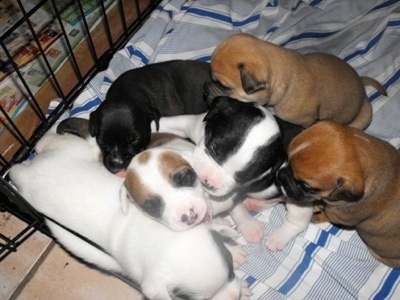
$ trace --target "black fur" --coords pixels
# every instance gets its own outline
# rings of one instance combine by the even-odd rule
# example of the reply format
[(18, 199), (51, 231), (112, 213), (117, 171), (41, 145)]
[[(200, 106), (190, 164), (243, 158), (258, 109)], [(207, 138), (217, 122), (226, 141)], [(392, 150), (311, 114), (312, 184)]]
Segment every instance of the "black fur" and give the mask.
[(161, 116), (170, 116), (186, 114), (198, 114), (207, 111), (208, 107), (203, 94), (203, 84), (211, 79), (209, 64), (195, 61), (169, 61), (167, 62), (151, 64), (144, 67), (131, 70), (124, 73), (116, 79), (110, 88), (103, 103), (90, 116), (89, 133), (95, 137), (101, 149), (105, 166), (109, 170), (114, 173), (126, 168), (132, 158), (149, 144), (151, 131), (150, 123), (154, 120), (157, 125)]
[(254, 107), (254, 103), (245, 103), (225, 96), (221, 96), (215, 98), (209, 111), (206, 115), (204, 119), (206, 123), (205, 128), (205, 146), (208, 153), (217, 163), (221, 165), (239, 149), (245, 140), (248, 131), (263, 117), (263, 113)]
[(311, 189), (303, 182), (295, 179), (291, 170), (290, 167), (286, 167), (278, 171), (277, 177), (277, 182), (278, 186), (284, 187), (287, 196), (297, 201), (308, 202), (312, 202), (315, 200), (312, 195), (315, 191)]
[[(212, 101), (210, 110), (203, 120), (206, 122), (205, 129), (205, 150), (218, 164), (223, 165), (224, 162), (238, 151), (244, 142), (249, 130), (264, 117), (264, 112), (258, 109), (254, 103), (246, 103), (224, 96), (219, 96)], [(266, 144), (262, 146), (255, 152), (251, 161), (241, 170), (233, 174), (238, 187), (235, 191), (234, 202), (239, 202), (245, 199), (247, 194), (262, 191), (275, 184), (276, 184), (276, 174), (287, 158), (285, 149), (290, 142), (302, 129), (300, 126), (287, 122), (277, 118), (277, 120), (281, 133), (274, 137)], [(281, 196), (278, 192), (274, 197)]]
[(156, 197), (150, 199), (146, 199), (141, 207), (146, 213), (153, 217), (157, 219), (161, 219), (164, 211), (165, 209), (165, 204), (161, 197), (155, 196)]

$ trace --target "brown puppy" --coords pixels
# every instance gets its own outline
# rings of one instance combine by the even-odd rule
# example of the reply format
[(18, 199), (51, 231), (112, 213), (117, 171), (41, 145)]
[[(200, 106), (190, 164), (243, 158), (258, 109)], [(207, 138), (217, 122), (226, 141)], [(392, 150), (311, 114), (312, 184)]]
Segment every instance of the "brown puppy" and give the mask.
[(289, 197), (299, 201), (315, 201), (322, 206), (322, 213), (330, 222), (347, 226), (354, 227), (367, 245), (375, 258), (390, 267), (400, 268), (400, 155), (393, 146), (386, 142), (371, 136), (358, 129), (347, 127), (331, 121), (321, 121), (302, 132), (292, 141), (289, 147), (289, 166), (281, 170), (278, 175), (278, 179), (284, 191)]
[(359, 77), (355, 70), (348, 64), (339, 58), (330, 54), (316, 53), (302, 55), (295, 51), (278, 46), (247, 34), (238, 34), (228, 38), (219, 45), (212, 54), (211, 65), (212, 75), (214, 82), (205, 84), (205, 92), (210, 99), (218, 95), (227, 95), (243, 101), (254, 101), (271, 108), (277, 116), (287, 121), (307, 127), (319, 120), (331, 119), (343, 124), (362, 129), (366, 128), (370, 123), (372, 115), (371, 104), (366, 94), (364, 85), (371, 85), (385, 95), (387, 91), (375, 80), (368, 77)]

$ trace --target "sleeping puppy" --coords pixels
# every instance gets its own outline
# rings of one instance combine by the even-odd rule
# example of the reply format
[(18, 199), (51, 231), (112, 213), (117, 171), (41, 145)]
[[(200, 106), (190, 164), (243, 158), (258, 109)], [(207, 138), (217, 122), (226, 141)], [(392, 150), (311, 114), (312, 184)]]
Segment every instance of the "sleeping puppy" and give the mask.
[[(29, 165), (16, 165), (11, 168), (10, 177), (20, 192), (36, 210), (44, 214), (46, 222), (55, 238), (67, 249), (84, 260), (110, 272), (118, 273), (138, 284), (147, 299), (240, 299), (248, 299), (248, 291), (245, 287), (241, 293), (242, 284), (233, 271), (231, 254), (225, 247), (220, 235), (204, 223), (185, 231), (173, 231), (147, 215), (135, 204), (128, 203), (124, 200), (128, 192), (125, 187), (123, 179), (108, 172), (94, 154), (92, 145), (83, 139), (72, 135), (61, 135), (49, 134), (40, 140), (36, 147), (38, 154)], [(125, 202), (124, 213), (121, 208), (121, 200)]]
[(327, 221), (355, 228), (375, 258), (381, 262), (393, 268), (400, 268), (400, 155), (392, 145), (365, 133), (360, 130), (343, 126), (331, 121), (321, 121), (307, 129), (293, 140), (289, 149), (289, 165), (279, 171), (278, 178), (286, 194), (300, 202), (314, 202), (322, 207), (322, 212), (314, 217), (316, 221)]
[(148, 149), (140, 153), (133, 158), (127, 170), (125, 186), (129, 192), (129, 196), (122, 203), (123, 212), (127, 210), (129, 200), (137, 205), (145, 212), (152, 217), (158, 220), (173, 230), (186, 230), (195, 225), (205, 220), (210, 220), (209, 216), (210, 210), (207, 203), (207, 198), (203, 190), (189, 161), (193, 152), (194, 145), (191, 143), (171, 134), (160, 134), (154, 133)]
[(293, 50), (284, 48), (262, 40), (248, 34), (237, 34), (228, 38), (218, 45), (212, 54), (211, 65), (213, 81), (205, 85), (205, 91), (211, 99), (218, 95), (228, 95), (243, 101), (254, 101), (269, 108), (279, 117), (287, 121), (307, 127), (319, 120), (330, 119), (343, 124), (362, 129), (366, 128), (370, 123), (372, 116), (372, 110), (370, 102), (366, 94), (364, 85), (371, 85), (384, 95), (387, 93), (380, 83), (370, 77), (360, 77), (351, 66), (336, 56), (322, 53), (313, 53), (302, 55)]
[(89, 129), (91, 136), (95, 137), (103, 155), (104, 166), (113, 173), (126, 169), (132, 157), (144, 149), (150, 143), (150, 124), (153, 119), (157, 124), (160, 116), (167, 116), (202, 113), (208, 109), (203, 93), (203, 84), (211, 79), (210, 74), (210, 68), (208, 63), (195, 61), (182, 61), (177, 60), (160, 63), (156, 63), (125, 72), (114, 81), (108, 91), (105, 99), (96, 110), (90, 114), (90, 125)]
[[(213, 212), (215, 214), (231, 210), (231, 216), (247, 242), (257, 242), (261, 240), (263, 233), (263, 224), (250, 216), (241, 202), (247, 198), (268, 200), (267, 203), (273, 204), (277, 203), (281, 195), (280, 190), (275, 183), (275, 175), (285, 162), (286, 156), (278, 123), (270, 112), (262, 106), (255, 103), (246, 103), (227, 97), (216, 97), (212, 103), (209, 112), (205, 114), (173, 117), (164, 117), (160, 119), (160, 130), (187, 137), (194, 141), (196, 145), (193, 156), (193, 167), (205, 191), (211, 195)], [(287, 208), (288, 212), (286, 220), (281, 228), (267, 237), (267, 247), (272, 250), (280, 250), (296, 235), (307, 227), (312, 215), (312, 208), (309, 204), (304, 207), (287, 202)]]

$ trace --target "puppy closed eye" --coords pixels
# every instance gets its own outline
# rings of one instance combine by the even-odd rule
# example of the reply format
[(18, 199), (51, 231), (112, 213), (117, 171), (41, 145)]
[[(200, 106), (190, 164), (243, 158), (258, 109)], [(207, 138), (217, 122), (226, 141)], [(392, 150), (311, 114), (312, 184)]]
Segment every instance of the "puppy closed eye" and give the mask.
[(313, 194), (317, 193), (321, 191), (320, 189), (311, 187), (308, 183), (301, 181), (297, 181), (302, 190), (308, 193)]
[(223, 90), (225, 92), (230, 92), (231, 90), (232, 89), (224, 85), (219, 81), (215, 81), (213, 82), (217, 85), (218, 89)]
[(192, 187), (196, 184), (197, 176), (193, 169), (189, 168), (185, 168), (174, 174), (173, 174), (172, 178), (172, 182), (175, 187)]
[(127, 139), (127, 144), (135, 145), (140, 143), (140, 137), (136, 136), (131, 136), (131, 137)]

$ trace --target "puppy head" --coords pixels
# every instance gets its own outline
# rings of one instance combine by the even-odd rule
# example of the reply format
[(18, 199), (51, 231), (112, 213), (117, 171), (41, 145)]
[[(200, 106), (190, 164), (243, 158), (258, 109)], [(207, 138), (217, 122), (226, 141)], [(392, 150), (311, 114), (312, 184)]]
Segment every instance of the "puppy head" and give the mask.
[(270, 97), (269, 80), (268, 76), (270, 67), (261, 46), (264, 42), (248, 34), (239, 34), (229, 37), (217, 46), (212, 55), (211, 62), (211, 70), (213, 82), (205, 84), (204, 90), (208, 100), (220, 95), (226, 95), (244, 101), (250, 101), (257, 102), (263, 105), (267, 104)]
[(227, 97), (216, 97), (211, 107), (204, 119), (205, 125), (204, 139), (196, 146), (193, 157), (193, 166), (203, 186), (208, 193), (217, 196), (223, 196), (245, 185), (270, 171), (277, 162), (277, 158), (282, 150), (279, 128), (273, 116), (263, 107), (254, 103), (246, 103)]
[(136, 106), (131, 103), (127, 104), (119, 102), (117, 103), (110, 100), (103, 102), (98, 109), (90, 114), (89, 125), (89, 131), (91, 136), (95, 137), (98, 144), (101, 150), (105, 167), (112, 173), (117, 173), (118, 171), (125, 170), (133, 157), (144, 149), (150, 143), (151, 130), (150, 125), (153, 118), (158, 122), (159, 117), (155, 117), (150, 113), (139, 106)]
[(308, 201), (321, 200), (332, 205), (339, 205), (345, 202), (354, 202), (359, 200), (364, 196), (365, 182), (365, 178), (361, 162), (356, 151), (356, 145), (354, 144), (348, 129), (343, 126), (330, 121), (321, 121), (308, 128), (297, 136), (292, 142), (289, 147), (289, 166), (280, 170), (278, 174), (278, 182), (289, 197), (299, 201)]
[(127, 191), (121, 198), (123, 211), (126, 212), (128, 205), (127, 200), (131, 201), (147, 214), (164, 224), (173, 230), (179, 231), (188, 229), (204, 220), (208, 211), (207, 203), (205, 194), (202, 189), (194, 171), (190, 165), (179, 153), (159, 148), (152, 148), (141, 153), (134, 157), (128, 168), (127, 174), (124, 186)]

